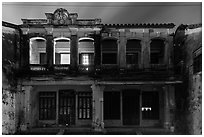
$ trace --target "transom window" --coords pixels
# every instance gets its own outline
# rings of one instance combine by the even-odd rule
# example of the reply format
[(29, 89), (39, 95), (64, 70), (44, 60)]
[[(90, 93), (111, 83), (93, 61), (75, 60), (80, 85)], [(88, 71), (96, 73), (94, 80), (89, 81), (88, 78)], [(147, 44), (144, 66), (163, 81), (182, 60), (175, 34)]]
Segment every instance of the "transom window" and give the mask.
[(92, 93), (90, 92), (79, 92), (78, 95), (78, 119), (91, 119), (92, 117)]
[(117, 41), (116, 39), (104, 39), (102, 42), (102, 64), (117, 64), (117, 54), (118, 50)]

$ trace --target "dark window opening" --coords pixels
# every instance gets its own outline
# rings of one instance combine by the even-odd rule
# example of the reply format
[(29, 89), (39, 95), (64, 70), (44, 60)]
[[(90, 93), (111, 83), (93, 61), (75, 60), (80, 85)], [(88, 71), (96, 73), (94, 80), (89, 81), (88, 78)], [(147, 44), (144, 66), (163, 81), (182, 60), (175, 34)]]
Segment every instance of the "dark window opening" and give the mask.
[(56, 118), (56, 93), (54, 92), (40, 92), (39, 95), (39, 119), (42, 120), (55, 120)]
[(152, 40), (152, 42), (150, 44), (150, 63), (153, 64), (163, 64), (164, 62), (164, 46), (165, 48), (164, 41), (162, 40)]
[(79, 64), (84, 65), (93, 65), (94, 63), (94, 54), (92, 53), (83, 53), (79, 54)]
[(120, 119), (120, 92), (104, 92), (104, 118), (105, 120), (112, 119)]
[(202, 70), (202, 54), (198, 55), (198, 56), (194, 58), (193, 63), (193, 69), (194, 73), (201, 72)]
[(140, 42), (142, 41), (135, 39), (131, 39), (127, 41), (126, 50), (126, 64), (139, 64), (139, 53), (141, 53), (141, 46)]
[(80, 92), (78, 95), (78, 119), (91, 119), (92, 117), (92, 93), (90, 92)]
[(154, 120), (158, 120), (159, 118), (159, 96), (158, 92), (143, 92), (142, 95), (142, 119)]
[(103, 40), (102, 43), (102, 64), (117, 64), (117, 51), (118, 49), (117, 44), (117, 40), (113, 39), (105, 39), (107, 40)]
[(103, 53), (102, 56), (102, 64), (117, 64), (117, 53)]
[(159, 53), (152, 53), (150, 54), (151, 58), (150, 62), (151, 60), (151, 64), (159, 64), (160, 62), (160, 60)]
[(42, 65), (46, 64), (46, 53), (40, 53), (40, 64)]
[(126, 56), (126, 63), (129, 64), (138, 64), (138, 53), (127, 53)]

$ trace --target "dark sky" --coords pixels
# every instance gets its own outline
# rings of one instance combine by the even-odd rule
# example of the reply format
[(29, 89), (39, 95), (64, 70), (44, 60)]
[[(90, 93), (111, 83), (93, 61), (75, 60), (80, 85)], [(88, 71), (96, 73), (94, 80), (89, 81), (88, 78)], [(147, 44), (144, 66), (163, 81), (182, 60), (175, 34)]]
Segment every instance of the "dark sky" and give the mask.
[(110, 2), (112, 3), (104, 2), (88, 2), (84, 3), (80, 2), (73, 3), (73, 2), (66, 2), (61, 3), (51, 2), (42, 3), (38, 2), (26, 2), (28, 3), (22, 2), (2, 2), (2, 20), (5, 21), (17, 24), (21, 24), (21, 18), (46, 18), (44, 13), (49, 12), (54, 12), (58, 8), (64, 8), (68, 10), (69, 13), (74, 12), (78, 13), (79, 18), (101, 18), (103, 23), (111, 24), (113, 23), (117, 24), (134, 23), (174, 23), (177, 25), (184, 24), (188, 24), (201, 23), (202, 21), (201, 17), (202, 11), (201, 12), (202, 7), (201, 2), (178, 2), (180, 3), (172, 2), (130, 2)]

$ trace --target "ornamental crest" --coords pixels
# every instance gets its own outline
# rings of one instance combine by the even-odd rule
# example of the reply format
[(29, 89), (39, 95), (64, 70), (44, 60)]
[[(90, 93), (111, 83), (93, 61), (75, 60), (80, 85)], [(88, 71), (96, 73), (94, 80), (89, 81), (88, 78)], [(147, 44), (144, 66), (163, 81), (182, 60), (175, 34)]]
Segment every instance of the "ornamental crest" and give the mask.
[(60, 8), (56, 10), (55, 10), (54, 15), (53, 19), (54, 17), (54, 22), (52, 22), (56, 25), (60, 25), (69, 24), (69, 19), (70, 21), (69, 16), (69, 14), (67, 10), (62, 8)]

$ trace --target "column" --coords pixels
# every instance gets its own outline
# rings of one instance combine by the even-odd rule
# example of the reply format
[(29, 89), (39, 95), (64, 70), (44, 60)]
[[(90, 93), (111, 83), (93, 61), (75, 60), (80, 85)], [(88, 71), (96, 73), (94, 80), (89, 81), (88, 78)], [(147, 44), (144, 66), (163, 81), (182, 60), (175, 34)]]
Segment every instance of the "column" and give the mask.
[(70, 53), (71, 51), (70, 57), (70, 61), (71, 69), (74, 73), (75, 72), (77, 71), (78, 57), (78, 40), (77, 35), (71, 35), (71, 42)]
[(104, 128), (104, 123), (103, 112), (104, 114), (103, 109), (103, 93), (105, 86), (97, 85), (94, 84), (90, 87), (92, 88), (93, 96), (93, 112), (92, 121), (92, 125), (94, 129), (94, 130), (98, 131), (102, 131)]
[(94, 61), (95, 66), (100, 66), (101, 62), (101, 47), (100, 42), (101, 38), (100, 34), (95, 34), (94, 37), (94, 48), (95, 52)]
[(120, 69), (124, 69), (126, 66), (126, 45), (125, 32), (120, 31), (122, 32), (120, 32), (119, 43), (119, 51), (118, 49), (119, 53), (119, 61)]
[(163, 88), (164, 92), (164, 123), (163, 124), (164, 128), (168, 129), (170, 125), (170, 118), (169, 105), (168, 92), (169, 92), (168, 87), (169, 86), (166, 86)]
[(145, 69), (148, 69), (150, 66), (150, 46), (151, 40), (147, 39), (149, 38), (144, 38), (144, 42), (143, 40), (144, 44), (143, 47), (144, 45), (143, 50), (143, 64)]
[(30, 47), (29, 42), (29, 38), (28, 34), (22, 34), (21, 40), (20, 51), (20, 63), (23, 70), (28, 69), (29, 65), (29, 52), (30, 54), (29, 49), (29, 45)]
[(51, 35), (47, 35), (46, 38), (47, 41), (45, 42), (47, 42), (46, 45), (47, 60), (47, 64), (50, 68), (53, 64), (53, 53), (54, 55), (53, 50), (54, 52), (53, 46), (54, 48), (53, 41), (53, 36)]
[(24, 110), (23, 108), (24, 114), (24, 122), (22, 121), (20, 122), (23, 122), (21, 126), (23, 125), (23, 126), (22, 130), (26, 130), (28, 128), (32, 125), (31, 121), (32, 121), (31, 117), (32, 118), (31, 114), (32, 116), (31, 111), (31, 102), (30, 100), (31, 96), (31, 92), (33, 88), (32, 86), (24, 86), (25, 87), (22, 87), (23, 92), (24, 90)]

